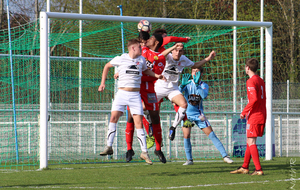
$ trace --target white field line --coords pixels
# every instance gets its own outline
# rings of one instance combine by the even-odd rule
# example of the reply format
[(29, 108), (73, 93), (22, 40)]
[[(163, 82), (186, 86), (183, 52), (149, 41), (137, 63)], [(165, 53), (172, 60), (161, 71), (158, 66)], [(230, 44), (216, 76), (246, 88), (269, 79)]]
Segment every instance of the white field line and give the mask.
[[(298, 179), (287, 179), (271, 181), (267, 180), (263, 181), (256, 181), (244, 182), (228, 183), (210, 184), (199, 185), (191, 186), (187, 186), (169, 187), (163, 187), (165, 188), (156, 187), (152, 188), (148, 187), (130, 187), (130, 189), (172, 189), (190, 188), (203, 187), (224, 186), (235, 185), (245, 184), (264, 183), (277, 182), (281, 182), (296, 181), (300, 180), (300, 178), (296, 178)], [(102, 187), (70, 187), (52, 186), (26, 186), (28, 187), (20, 186), (14, 186), (4, 187), (0, 186), (0, 188), (24, 188), (43, 189), (61, 189), (59, 188), (67, 189), (65, 188), (72, 189), (128, 189), (128, 187)]]

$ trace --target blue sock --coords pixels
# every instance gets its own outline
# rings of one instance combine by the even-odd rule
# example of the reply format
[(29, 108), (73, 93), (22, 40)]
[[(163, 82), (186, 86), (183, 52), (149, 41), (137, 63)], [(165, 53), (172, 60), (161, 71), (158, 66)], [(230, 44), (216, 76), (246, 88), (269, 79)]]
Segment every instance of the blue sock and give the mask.
[(223, 157), (227, 156), (227, 154), (224, 148), (222, 143), (221, 142), (217, 137), (213, 131), (209, 134), (208, 138), (209, 137), (210, 138), (217, 149), (218, 149), (222, 156)]
[(188, 160), (193, 160), (192, 157), (192, 146), (190, 140), (190, 138), (184, 138), (184, 146), (187, 159)]

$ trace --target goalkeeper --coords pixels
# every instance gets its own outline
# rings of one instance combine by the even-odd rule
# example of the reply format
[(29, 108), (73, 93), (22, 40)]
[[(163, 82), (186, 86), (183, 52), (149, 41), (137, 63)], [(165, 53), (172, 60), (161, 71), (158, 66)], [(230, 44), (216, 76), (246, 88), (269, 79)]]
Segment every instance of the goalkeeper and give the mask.
[[(192, 80), (189, 80), (191, 74), (184, 74), (182, 77), (182, 82), (179, 89), (183, 94), (188, 103), (188, 106), (186, 112), (188, 120), (195, 123), (212, 141), (215, 146), (221, 154), (223, 158), (224, 162), (231, 163), (233, 162), (228, 156), (221, 142), (217, 137), (214, 132), (209, 122), (206, 118), (204, 114), (203, 109), (202, 100), (206, 98), (208, 94), (209, 86), (201, 80), (201, 73), (203, 73), (203, 67), (197, 68), (192, 68)], [(192, 152), (192, 147), (190, 139), (191, 127), (182, 127), (184, 138), (184, 146), (187, 159), (187, 162), (182, 165), (193, 165)]]

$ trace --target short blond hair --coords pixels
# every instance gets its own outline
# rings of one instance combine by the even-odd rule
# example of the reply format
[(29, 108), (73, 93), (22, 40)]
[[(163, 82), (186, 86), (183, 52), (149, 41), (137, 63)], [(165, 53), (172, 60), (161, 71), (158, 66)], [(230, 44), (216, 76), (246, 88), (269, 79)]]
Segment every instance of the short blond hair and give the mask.
[(133, 45), (136, 44), (140, 44), (140, 40), (138, 39), (131, 39), (129, 40), (128, 41), (127, 46), (128, 48)]

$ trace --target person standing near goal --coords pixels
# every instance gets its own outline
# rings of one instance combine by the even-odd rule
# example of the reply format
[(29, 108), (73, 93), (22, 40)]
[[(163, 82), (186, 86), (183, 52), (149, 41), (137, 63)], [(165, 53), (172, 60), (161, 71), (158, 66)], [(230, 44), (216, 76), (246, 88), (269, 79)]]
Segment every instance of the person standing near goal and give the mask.
[(119, 119), (122, 115), (126, 106), (129, 106), (134, 122), (137, 131), (137, 135), (139, 140), (142, 151), (141, 156), (140, 154), (141, 159), (145, 160), (148, 164), (153, 164), (149, 157), (148, 152), (146, 145), (146, 139), (142, 124), (143, 108), (141, 101), (140, 88), (142, 73), (143, 72), (148, 75), (156, 78), (165, 79), (162, 75), (155, 74), (154, 72), (148, 69), (145, 58), (141, 56), (141, 50), (140, 41), (136, 39), (133, 39), (128, 41), (127, 47), (129, 52), (116, 57), (106, 64), (103, 70), (101, 84), (98, 89), (101, 93), (105, 88), (105, 81), (108, 74), (109, 69), (113, 67), (118, 66), (119, 79), (118, 84), (118, 91), (116, 95), (112, 105), (110, 122), (108, 127), (107, 138), (107, 145), (104, 150), (104, 151), (99, 154), (102, 156), (109, 155), (113, 154), (112, 146), (116, 131), (116, 126)]
[(242, 119), (246, 118), (247, 122), (246, 128), (247, 138), (247, 147), (245, 152), (244, 161), (243, 165), (236, 170), (229, 172), (232, 174), (249, 174), (249, 164), (252, 156), (255, 167), (255, 171), (250, 175), (264, 175), (259, 159), (259, 155), (257, 147), (256, 142), (257, 137), (263, 136), (266, 120), (266, 102), (265, 83), (256, 73), (259, 64), (257, 59), (253, 58), (249, 58), (251, 59), (246, 60), (245, 70), (249, 78), (246, 83), (248, 100), (248, 103), (240, 115), (241, 120)]
[[(230, 164), (234, 162), (229, 158), (223, 145), (214, 132), (209, 122), (206, 118), (203, 111), (203, 100), (208, 96), (209, 86), (201, 80), (201, 74), (203, 74), (203, 70), (202, 66), (197, 68), (193, 68), (191, 73), (193, 79), (189, 80), (191, 74), (184, 74), (182, 78), (182, 82), (179, 89), (183, 94), (188, 103), (187, 111), (186, 112), (188, 120), (195, 123), (211, 140), (215, 146), (219, 151), (223, 158), (224, 162), (225, 162)], [(182, 127), (184, 139), (184, 145), (187, 161), (182, 165), (193, 165), (192, 152), (192, 147), (190, 139), (191, 129), (193, 127), (186, 127), (184, 126)]]
[(166, 56), (166, 65), (162, 75), (164, 75), (167, 81), (159, 80), (155, 83), (155, 89), (158, 101), (165, 97), (166, 97), (173, 103), (179, 106), (179, 108), (175, 116), (175, 120), (169, 130), (169, 138), (172, 142), (175, 137), (175, 131), (180, 122), (184, 119), (186, 111), (188, 105), (186, 100), (180, 91), (178, 85), (180, 75), (185, 67), (196, 68), (200, 67), (208, 61), (212, 60), (216, 56), (216, 52), (212, 51), (209, 56), (202, 60), (195, 63), (182, 54), (184, 54), (184, 44), (179, 42), (175, 44), (179, 45), (171, 52), (173, 53)]

